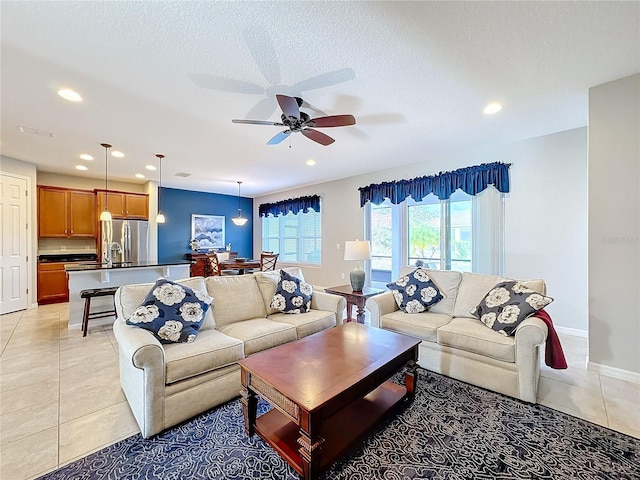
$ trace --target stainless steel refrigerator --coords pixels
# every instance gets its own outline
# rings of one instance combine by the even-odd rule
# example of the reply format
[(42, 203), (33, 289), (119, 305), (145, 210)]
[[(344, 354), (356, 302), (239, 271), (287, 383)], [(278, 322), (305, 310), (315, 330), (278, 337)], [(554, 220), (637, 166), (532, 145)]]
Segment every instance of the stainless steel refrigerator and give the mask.
[(113, 263), (134, 262), (132, 263), (145, 262), (149, 260), (149, 236), (148, 221), (142, 220), (115, 219), (111, 221), (110, 229), (106, 222), (101, 222), (102, 253), (103, 252), (102, 258), (105, 262), (105, 254), (111, 248), (111, 257)]

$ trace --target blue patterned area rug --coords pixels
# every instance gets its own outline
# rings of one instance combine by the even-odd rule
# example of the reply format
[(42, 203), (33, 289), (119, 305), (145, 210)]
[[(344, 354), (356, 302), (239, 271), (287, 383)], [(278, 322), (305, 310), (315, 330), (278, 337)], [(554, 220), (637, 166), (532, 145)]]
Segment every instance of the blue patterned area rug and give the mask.
[[(467, 479), (471, 480), (516, 479), (640, 479), (640, 440), (539, 405), (532, 405), (420, 369), (418, 389), (414, 402), (401, 406), (323, 476), (325, 480), (352, 480)], [(240, 400), (234, 400), (147, 440), (138, 435), (131, 437), (41, 477), (45, 479), (102, 480), (106, 479), (165, 480), (264, 479), (297, 480), (295, 472), (257, 436), (250, 439), (245, 436)], [(261, 403), (259, 413), (266, 411), (269, 407)]]

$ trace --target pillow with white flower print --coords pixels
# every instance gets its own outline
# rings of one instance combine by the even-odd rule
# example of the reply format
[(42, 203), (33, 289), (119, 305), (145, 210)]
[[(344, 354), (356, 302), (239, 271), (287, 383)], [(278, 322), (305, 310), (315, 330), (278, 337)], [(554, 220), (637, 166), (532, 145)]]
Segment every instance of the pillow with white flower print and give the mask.
[(206, 312), (213, 300), (206, 292), (195, 291), (188, 287), (165, 279), (159, 279), (146, 296), (141, 304), (125, 323), (148, 330), (162, 343), (189, 343), (194, 341), (204, 319)]
[(470, 313), (479, 319), (488, 327), (506, 336), (513, 335), (518, 325), (527, 318), (551, 303), (553, 298), (542, 295), (527, 287), (523, 283), (516, 281), (506, 281), (496, 284), (486, 295), (477, 307), (473, 308)]
[(280, 278), (274, 295), (271, 302), (270, 307), (281, 312), (293, 314), (300, 313), (307, 313), (311, 308), (312, 286), (280, 269)]
[(395, 300), (399, 308), (407, 313), (419, 313), (427, 311), (429, 307), (443, 299), (444, 297), (436, 285), (429, 277), (426, 270), (419, 268), (387, 285), (386, 285), (392, 292)]

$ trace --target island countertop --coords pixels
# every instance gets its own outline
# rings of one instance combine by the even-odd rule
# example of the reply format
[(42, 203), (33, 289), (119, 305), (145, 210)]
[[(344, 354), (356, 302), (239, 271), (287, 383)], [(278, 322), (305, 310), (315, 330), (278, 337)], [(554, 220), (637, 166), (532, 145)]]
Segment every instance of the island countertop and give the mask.
[[(144, 283), (153, 283), (161, 277), (173, 281), (190, 277), (191, 262), (184, 260), (179, 260), (174, 262), (148, 261), (109, 265), (95, 262), (87, 263), (79, 263), (69, 262), (64, 265), (68, 276), (69, 294), (69, 327), (81, 329), (84, 307), (84, 299), (80, 297), (82, 289), (89, 289), (111, 287), (118, 287), (122, 285)], [(91, 303), (91, 311), (105, 310), (113, 305), (113, 297), (97, 297)], [(113, 316), (103, 319), (90, 320), (89, 328), (114, 322)]]
[(90, 271), (99, 271), (104, 270), (140, 268), (145, 267), (159, 267), (181, 265), (191, 265), (189, 261), (180, 260), (178, 261), (165, 262), (157, 261), (121, 262), (115, 262), (110, 265), (106, 263), (91, 262), (91, 263), (86, 262), (78, 263), (71, 262), (65, 265), (65, 269), (67, 272)]

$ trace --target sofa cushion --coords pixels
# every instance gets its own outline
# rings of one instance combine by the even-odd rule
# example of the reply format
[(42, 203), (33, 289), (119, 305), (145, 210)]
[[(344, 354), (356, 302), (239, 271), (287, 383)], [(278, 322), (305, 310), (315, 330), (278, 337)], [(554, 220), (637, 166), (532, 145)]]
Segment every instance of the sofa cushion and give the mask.
[(293, 315), (282, 313), (275, 313), (268, 316), (269, 319), (276, 322), (286, 323), (292, 325), (296, 328), (297, 340), (307, 336), (335, 326), (336, 324), (336, 318), (334, 312), (318, 310), (311, 310), (303, 315)]
[(409, 315), (399, 310), (393, 312), (382, 316), (380, 320), (380, 327), (385, 329), (419, 338), (426, 341), (437, 342), (437, 330), (451, 321), (452, 317), (450, 315), (428, 312), (418, 313)]
[(312, 286), (282, 270), (280, 272), (280, 279), (278, 283), (273, 297), (270, 303), (270, 307), (281, 312), (293, 314), (304, 313), (308, 312), (311, 307)]
[(493, 275), (463, 272), (461, 281), (456, 300), (454, 310), (454, 317), (470, 317), (472, 309), (476, 307), (486, 294), (490, 290), (498, 283), (509, 279), (502, 277)]
[(291, 275), (304, 281), (303, 273), (299, 267), (288, 267), (278, 270), (263, 272), (256, 272), (254, 275), (266, 306), (267, 316), (280, 311), (277, 310), (270, 305), (280, 279), (280, 270), (283, 270)]
[(264, 318), (257, 318), (238, 322), (231, 323), (218, 328), (218, 330), (225, 334), (243, 341), (244, 343), (244, 351), (246, 356), (286, 343), (297, 340), (296, 328), (292, 325), (274, 321)]
[[(154, 283), (144, 283), (138, 284), (124, 285), (119, 288), (119, 293), (115, 296), (116, 310), (119, 317), (125, 320), (129, 319), (133, 313), (142, 302)], [(207, 293), (205, 281), (203, 277), (192, 277), (183, 279), (177, 280), (174, 282), (180, 284), (202, 293)], [(215, 322), (211, 308), (208, 308), (204, 320), (199, 331), (215, 328)]]
[(164, 346), (166, 367), (166, 384), (170, 384), (233, 364), (244, 357), (244, 348), (241, 340), (226, 335), (214, 329), (201, 331), (194, 342), (187, 344), (172, 344)]
[(387, 284), (387, 288), (391, 290), (400, 309), (407, 313), (419, 313), (428, 310), (430, 306), (441, 300), (443, 296), (436, 285), (430, 278), (426, 269), (418, 268), (408, 274), (403, 276), (391, 283)]
[(253, 275), (235, 275), (233, 276), (211, 276), (206, 278), (206, 285), (209, 295), (214, 298), (213, 309), (213, 314), (217, 328), (235, 322), (256, 318), (266, 318), (266, 308), (256, 281)]
[(481, 322), (474, 318), (466, 318), (461, 317), (454, 318), (448, 323), (437, 330), (437, 340), (438, 344), (455, 348), (511, 363), (515, 363), (515, 338), (512, 336), (506, 337), (488, 328)]
[(428, 275), (438, 288), (444, 297), (444, 298), (429, 308), (429, 312), (446, 314), (453, 316), (454, 309), (459, 287), (462, 277), (462, 273), (458, 271), (442, 270), (427, 270)]
[(489, 291), (476, 308), (471, 311), (472, 315), (478, 318), (488, 327), (506, 336), (513, 335), (518, 325), (527, 318), (552, 302), (552, 298), (540, 294), (528, 287), (523, 282), (513, 281), (499, 282)]
[(127, 324), (148, 330), (162, 343), (181, 343), (194, 341), (203, 321), (212, 299), (206, 292), (195, 291), (188, 287), (163, 278), (158, 280), (151, 288), (139, 306), (126, 321)]

